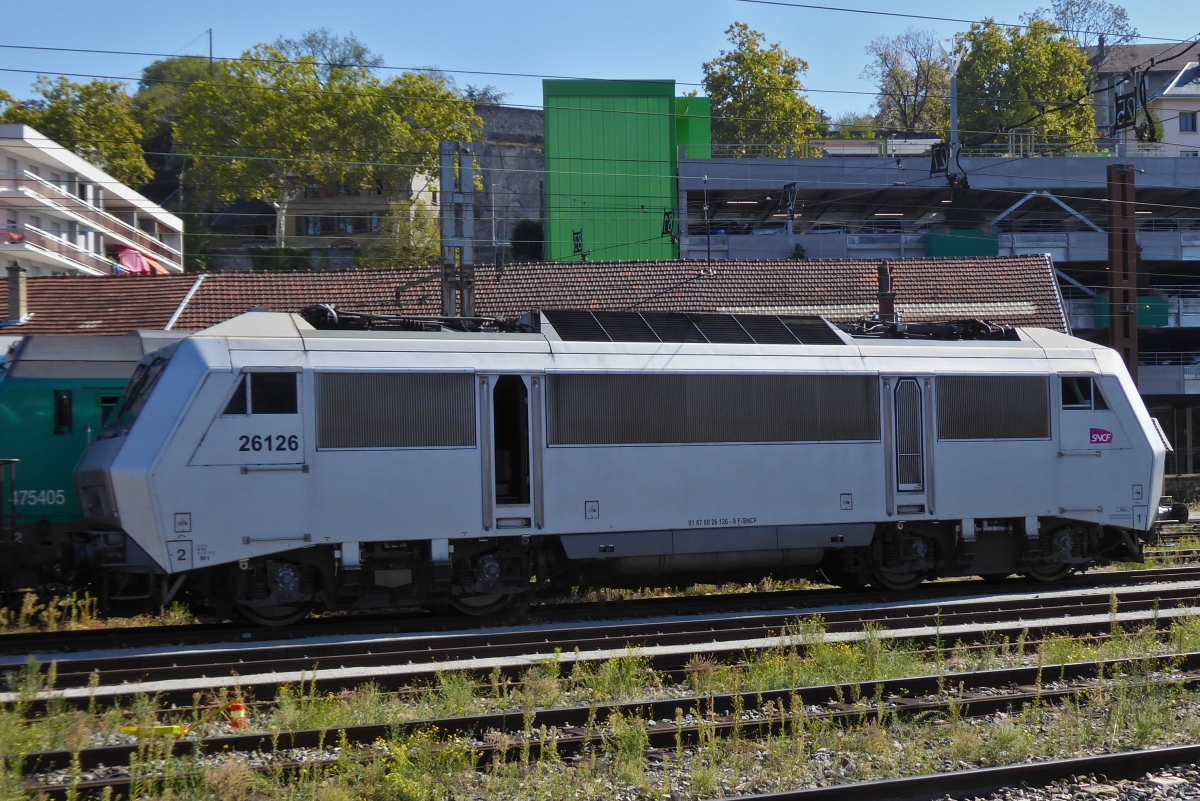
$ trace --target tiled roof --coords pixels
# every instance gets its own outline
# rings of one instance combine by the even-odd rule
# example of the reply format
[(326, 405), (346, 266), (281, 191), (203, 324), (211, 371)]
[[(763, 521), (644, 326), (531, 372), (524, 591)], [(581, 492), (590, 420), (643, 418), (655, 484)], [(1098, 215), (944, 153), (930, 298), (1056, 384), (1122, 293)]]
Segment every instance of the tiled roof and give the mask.
[[(511, 264), (499, 275), (491, 264), (476, 267), (476, 310), (483, 316), (512, 317), (540, 307), (570, 308), (820, 313), (836, 321), (859, 319), (876, 309), (878, 260), (713, 261), (714, 275), (705, 274), (705, 262), (690, 261)], [(1038, 255), (1000, 258), (914, 259), (891, 261), (898, 309), (910, 320), (976, 317), (1007, 323), (1065, 329), (1062, 307), (1051, 265), (1046, 257)], [(296, 311), (311, 303), (330, 303), (346, 310), (396, 314), (396, 290), (403, 286), (401, 311), (416, 315), (440, 314), (440, 288), (434, 272), (367, 270), (318, 273), (224, 273), (211, 275), (186, 308), (176, 327), (197, 330), (258, 305), (276, 311)]]
[[(608, 262), (509, 265), (500, 275), (491, 264), (476, 268), (476, 309), (483, 316), (513, 317), (538, 308), (561, 308), (718, 311), (821, 314), (834, 321), (856, 320), (876, 310), (878, 260), (779, 260), (775, 261), (714, 261), (711, 276), (702, 261)], [(1066, 330), (1061, 300), (1049, 258), (1037, 256), (890, 260), (897, 310), (910, 321), (969, 317), (1020, 325)], [(440, 314), (440, 289), (436, 273), (428, 270), (355, 270), (320, 272), (230, 272), (209, 274), (185, 307), (174, 328), (197, 331), (258, 306), (274, 311), (294, 312), (313, 303), (329, 303), (344, 310), (397, 314), (396, 295), (400, 288), (401, 312), (417, 315)], [(36, 314), (30, 325), (37, 325), (49, 293), (43, 285), (74, 282), (73, 291), (56, 293), (57, 310), (65, 320), (52, 331), (30, 329), (27, 333), (119, 333), (137, 328), (163, 327), (196, 279), (192, 276), (122, 278), (35, 278), (29, 280), (31, 305)], [(78, 321), (104, 318), (105, 326), (85, 330)], [(102, 294), (112, 319), (95, 309)], [(12, 334), (28, 327), (21, 326), (4, 330)], [(164, 289), (155, 295), (148, 291), (158, 285)]]
[[(139, 329), (163, 329), (198, 278), (194, 275), (171, 275), (167, 276), (127, 276), (118, 278), (94, 276), (56, 276), (29, 278), (27, 293), (31, 318), (23, 325), (0, 327), (0, 334), (20, 336), (38, 334), (78, 334), (120, 335)], [(0, 278), (0, 320), (7, 310), (7, 282)]]
[[(1139, 66), (1152, 72), (1176, 72), (1186, 60), (1195, 60), (1196, 54), (1200, 52), (1200, 44), (1193, 42), (1179, 43), (1145, 43), (1129, 45), (1107, 45), (1104, 51), (1104, 60), (1098, 71), (1104, 74), (1123, 71)], [(1089, 61), (1093, 61), (1098, 56), (1098, 48), (1093, 46), (1083, 49)], [(1150, 66), (1153, 59), (1155, 66)]]

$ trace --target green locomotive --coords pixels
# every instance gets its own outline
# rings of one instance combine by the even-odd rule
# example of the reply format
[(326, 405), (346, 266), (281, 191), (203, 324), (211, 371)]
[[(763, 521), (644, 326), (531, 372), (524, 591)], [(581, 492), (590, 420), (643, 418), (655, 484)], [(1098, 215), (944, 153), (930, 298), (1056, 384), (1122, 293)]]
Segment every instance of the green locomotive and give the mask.
[(9, 590), (37, 587), (49, 580), (69, 578), (68, 573), (84, 554), (77, 551), (88, 546), (86, 538), (71, 535), (83, 530), (83, 518), (72, 475), (77, 460), (101, 428), (106, 415), (116, 406), (132, 374), (143, 355), (181, 338), (182, 334), (168, 331), (145, 331), (123, 336), (25, 336), (14, 344), (0, 363), (0, 459), (15, 459), (13, 482), (5, 481), (7, 530), (0, 539), (0, 589)]

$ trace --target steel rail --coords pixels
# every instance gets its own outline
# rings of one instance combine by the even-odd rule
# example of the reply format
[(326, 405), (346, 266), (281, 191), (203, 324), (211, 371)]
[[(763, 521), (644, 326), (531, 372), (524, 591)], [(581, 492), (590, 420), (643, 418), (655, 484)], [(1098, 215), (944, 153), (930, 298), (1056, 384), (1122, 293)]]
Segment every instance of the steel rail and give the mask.
[(861, 801), (865, 799), (888, 799), (892, 801), (939, 801), (943, 799), (971, 799), (1013, 786), (1041, 786), (1078, 776), (1098, 775), (1110, 781), (1137, 778), (1149, 772), (1172, 766), (1193, 763), (1200, 759), (1200, 745), (1186, 745), (1039, 762), (1026, 762), (1000, 767), (948, 772), (928, 775), (772, 793), (726, 797), (723, 801)]
[[(1056, 665), (1032, 666), (820, 686), (681, 697), (596, 706), (538, 710), (528, 715), (521, 711), (276, 733), (261, 733), (175, 741), (169, 752), (176, 757), (237, 752), (277, 753), (294, 749), (315, 749), (342, 743), (365, 745), (430, 729), (444, 736), (473, 737), (479, 765), (496, 756), (513, 759), (523, 751), (507, 738), (478, 741), (488, 730), (523, 736), (544, 726), (556, 730), (556, 747), (560, 755), (573, 755), (602, 742), (601, 727), (614, 716), (636, 715), (647, 722), (649, 749), (668, 749), (679, 744), (694, 745), (699, 741), (701, 724), (720, 737), (737, 731), (751, 737), (782, 732), (793, 720), (826, 718), (835, 722), (850, 723), (880, 714), (907, 716), (947, 711), (955, 704), (964, 716), (978, 716), (1076, 697), (1096, 686), (1096, 679), (1116, 677), (1123, 670), (1188, 670), (1154, 682), (1200, 688), (1200, 652), (1137, 660), (1121, 659)], [(21, 769), (26, 777), (69, 768), (73, 759), (81, 772), (127, 763), (140, 749), (136, 744), (83, 749), (76, 753), (58, 751), (29, 754)], [(127, 787), (131, 777), (119, 775), (100, 780), (90, 790)], [(57, 797), (67, 786), (30, 783), (27, 787)], [(1039, 683), (1088, 680), (1088, 684), (1046, 689)], [(676, 717), (683, 710), (704, 722), (680, 724)], [(759, 710), (760, 718), (744, 721), (741, 711)], [(542, 744), (534, 739), (527, 751), (536, 758)], [(979, 689), (1009, 690), (999, 694), (981, 695)], [(822, 713), (807, 711), (814, 706), (824, 707)]]
[[(1156, 581), (1200, 578), (1200, 567), (1190, 565), (1076, 575), (1052, 584), (1014, 578), (998, 584), (987, 584), (975, 579), (934, 581), (905, 592), (864, 590), (816, 589), (719, 594), (611, 601), (547, 603), (534, 605), (525, 610), (524, 617), (534, 623), (607, 620), (694, 613), (750, 611), (791, 607), (797, 610), (842, 604), (880, 604), (927, 599), (955, 598), (966, 593), (1038, 591), (1103, 586), (1135, 586)], [(446, 633), (500, 624), (500, 620), (431, 614), (426, 610), (411, 609), (306, 619), (286, 628), (272, 628), (237, 622), (164, 626), (141, 626), (72, 631), (0, 634), (0, 657), (41, 653), (66, 655), (79, 650), (259, 642), (370, 634)]]
[[(301, 658), (269, 653), (259, 663), (212, 663), (212, 654), (199, 655), (209, 660), (198, 665), (158, 667), (153, 674), (126, 665), (144, 657), (121, 657), (115, 670), (99, 671), (101, 686), (119, 690), (94, 696), (95, 702), (115, 703), (120, 697), (140, 693), (136, 677), (150, 675), (155, 679), (196, 680), (196, 684), (165, 690), (155, 694), (178, 705), (190, 704), (195, 692), (227, 672), (229, 682), (252, 686), (256, 700), (272, 700), (283, 685), (294, 684), (301, 671), (308, 672), (314, 693), (351, 689), (369, 680), (386, 690), (399, 689), (453, 668), (452, 660), (476, 657), (483, 644), (473, 640), (452, 648), (434, 649), (417, 643), (407, 649), (377, 652), (380, 643), (355, 643), (358, 653)], [(742, 620), (679, 621), (674, 627), (664, 622), (641, 625), (638, 637), (622, 626), (608, 633), (593, 627), (586, 639), (553, 639), (544, 635), (550, 632), (517, 632), (514, 640), (489, 643), (488, 656), (521, 656), (570, 650), (573, 644), (585, 658), (588, 651), (703, 643), (703, 652), (718, 657), (736, 657), (746, 651), (746, 641), (777, 638), (794, 614), (775, 614), (768, 620), (759, 619), (749, 626)], [(926, 633), (904, 637), (905, 641), (921, 645), (935, 645), (943, 636), (941, 630), (956, 623), (987, 624), (989, 636), (1036, 637), (1051, 632), (1078, 635), (1108, 632), (1112, 625), (1107, 598), (1090, 604), (1070, 597), (1044, 600), (1051, 603), (1003, 608), (992, 599), (976, 609), (950, 614), (927, 608), (921, 616), (896, 616), (896, 610), (884, 610), (890, 615), (873, 619), (882, 628), (924, 628)], [(1150, 613), (1171, 600), (1196, 603), (1196, 591), (1186, 588), (1170, 591), (1150, 587), (1137, 600), (1119, 596), (1121, 612)], [(91, 662), (59, 663), (56, 688), (87, 686)], [(683, 669), (697, 649), (669, 649), (665, 652), (647, 655), (652, 666), (661, 671)], [(329, 669), (346, 666), (384, 668), (409, 663), (420, 667), (371, 675), (329, 675)], [(859, 631), (868, 617), (846, 613), (842, 620), (826, 621), (825, 631), (830, 633)], [(520, 675), (531, 662), (519, 659), (502, 671), (509, 676)], [(272, 678), (250, 681), (238, 677), (252, 675), (256, 666)], [(1161, 628), (1169, 624), (1169, 616), (1152, 615)], [(70, 700), (76, 704), (94, 700), (90, 695)], [(1075, 623), (1061, 620), (1079, 616), (1090, 618)], [(803, 648), (803, 639), (798, 637), (790, 641)]]
[[(794, 609), (739, 617), (707, 618), (588, 626), (553, 630), (501, 631), (447, 638), (376, 641), (253, 648), (217, 652), (205, 651), (58, 660), (56, 688), (88, 687), (97, 673), (104, 685), (225, 675), (311, 671), (318, 667), (357, 668), (413, 663), (444, 663), (478, 656), (482, 647), (490, 657), (521, 656), (558, 650), (587, 652), (591, 650), (744, 640), (782, 635), (789, 624), (803, 615)], [(1110, 610), (1110, 598), (1099, 595), (1084, 599), (1078, 597), (981, 599), (944, 608), (937, 604), (867, 610), (832, 610), (821, 615), (826, 633), (856, 632), (868, 623), (887, 629), (1020, 622), (1023, 627), (1054, 612), (1078, 616), (1106, 615)], [(1196, 601), (1194, 588), (1136, 587), (1115, 591), (1122, 611), (1143, 611), (1165, 603)]]

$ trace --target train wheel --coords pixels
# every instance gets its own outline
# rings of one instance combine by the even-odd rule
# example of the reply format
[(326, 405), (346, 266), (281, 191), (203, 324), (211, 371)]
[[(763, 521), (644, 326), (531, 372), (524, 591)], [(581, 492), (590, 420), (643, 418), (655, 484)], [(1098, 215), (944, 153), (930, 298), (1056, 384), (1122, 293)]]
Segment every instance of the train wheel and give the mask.
[(924, 572), (885, 572), (878, 570), (872, 574), (872, 583), (876, 586), (891, 590), (900, 591), (912, 589), (921, 584), (925, 578)]
[(1073, 573), (1074, 569), (1072, 565), (1059, 565), (1048, 565), (1032, 567), (1025, 571), (1024, 575), (1028, 578), (1038, 581), (1050, 583), (1061, 580)]
[(486, 616), (495, 614), (505, 611), (514, 605), (517, 596), (510, 594), (493, 593), (487, 594), (460, 596), (451, 599), (450, 604), (456, 611), (469, 616)]
[(284, 605), (268, 607), (250, 607), (239, 604), (238, 608), (239, 614), (249, 622), (259, 625), (270, 627), (281, 627), (291, 625), (308, 616), (313, 609), (310, 603), (295, 605)]

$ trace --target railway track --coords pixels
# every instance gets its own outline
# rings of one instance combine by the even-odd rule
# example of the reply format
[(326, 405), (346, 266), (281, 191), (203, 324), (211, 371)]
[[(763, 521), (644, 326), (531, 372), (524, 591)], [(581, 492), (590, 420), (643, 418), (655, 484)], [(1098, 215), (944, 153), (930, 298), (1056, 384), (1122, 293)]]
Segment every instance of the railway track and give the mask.
[[(989, 636), (1036, 637), (1049, 633), (1091, 634), (1108, 632), (1115, 620), (1127, 625), (1166, 624), (1198, 603), (1200, 579), (1164, 582), (1159, 574), (1158, 582), (938, 600), (895, 601), (886, 606), (863, 605), (663, 618), (656, 620), (490, 629), (442, 634), (355, 638), (346, 640), (170, 650), (152, 652), (79, 654), (57, 659), (55, 695), (79, 703), (111, 702), (138, 692), (158, 694), (165, 702), (189, 706), (195, 693), (236, 685), (251, 689), (259, 702), (273, 699), (280, 686), (307, 680), (315, 692), (340, 691), (372, 682), (387, 691), (433, 679), (444, 670), (502, 671), (513, 677), (542, 660), (604, 660), (636, 648), (658, 670), (680, 670), (698, 653), (721, 659), (735, 658), (750, 650), (776, 647), (787, 630), (800, 645), (804, 635), (794, 624), (806, 614), (819, 613), (825, 639), (857, 639), (867, 623), (888, 635), (921, 644), (968, 642)], [(1195, 576), (1195, 571), (1181, 571), (1171, 576)], [(1115, 619), (1111, 603), (1114, 595), (1118, 605)]]
[[(843, 604), (887, 604), (902, 600), (954, 598), (973, 591), (1009, 592), (1045, 590), (1049, 587), (1131, 586), (1168, 578), (1183, 580), (1191, 575), (1200, 579), (1200, 567), (1169, 567), (1076, 575), (1054, 585), (1012, 577), (999, 584), (969, 579), (931, 582), (905, 593), (867, 590), (847, 591), (833, 588), (702, 595), (605, 601), (542, 603), (527, 608), (520, 619), (530, 623), (555, 623), (571, 621), (600, 621), (690, 613), (695, 614), (789, 608), (797, 610)], [(0, 635), (0, 656), (65, 655), (78, 651), (234, 643), (242, 644), (343, 636), (436, 633), (463, 631), (502, 623), (457, 615), (448, 616), (410, 609), (378, 614), (341, 615), (307, 619), (286, 628), (270, 628), (237, 622), (22, 633)]]
[[(321, 763), (322, 755), (332, 744), (369, 746), (383, 739), (409, 736), (421, 730), (436, 730), (439, 736), (467, 738), (480, 766), (495, 759), (536, 758), (543, 744), (536, 733), (555, 730), (554, 747), (559, 756), (571, 756), (601, 745), (611, 719), (635, 716), (645, 721), (650, 752), (700, 743), (703, 729), (717, 737), (777, 734), (796, 722), (826, 719), (834, 723), (853, 723), (879, 714), (907, 716), (954, 713), (966, 717), (1019, 710), (1032, 703), (1047, 704), (1080, 697), (1103, 681), (1125, 676), (1125, 680), (1146, 683), (1158, 682), (1189, 689), (1200, 687), (1200, 652), (1135, 660), (1127, 659), (922, 676), (861, 683), (791, 688), (715, 695), (687, 696), (587, 707), (558, 708), (278, 733), (262, 733), (179, 740), (151, 751), (154, 759), (196, 757), (215, 754), (274, 754), (265, 770), (286, 771)], [(128, 766), (147, 757), (145, 745), (131, 744), (30, 754), (21, 767), (29, 790), (65, 799), (71, 787), (59, 774), (74, 764), (75, 771), (104, 774), (74, 784), (74, 792), (86, 796), (106, 791), (122, 798), (136, 777)], [(901, 780), (915, 786), (943, 787), (935, 776)], [(152, 781), (156, 768), (142, 768), (141, 781)], [(965, 771), (949, 775), (969, 777), (979, 771)], [(857, 798), (909, 796), (865, 794)], [(302, 760), (290, 756), (300, 750), (308, 757)]]

